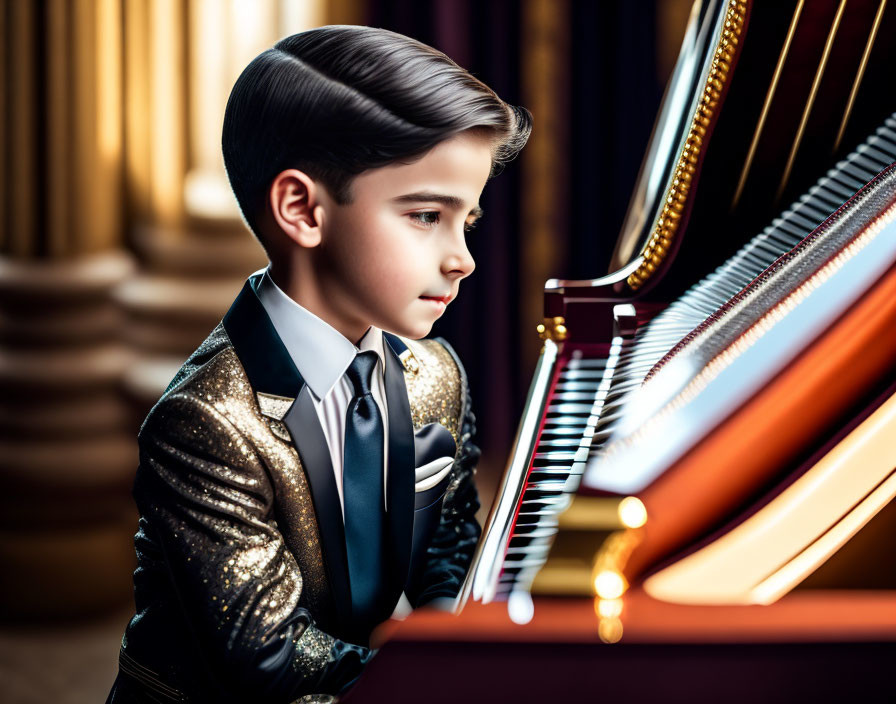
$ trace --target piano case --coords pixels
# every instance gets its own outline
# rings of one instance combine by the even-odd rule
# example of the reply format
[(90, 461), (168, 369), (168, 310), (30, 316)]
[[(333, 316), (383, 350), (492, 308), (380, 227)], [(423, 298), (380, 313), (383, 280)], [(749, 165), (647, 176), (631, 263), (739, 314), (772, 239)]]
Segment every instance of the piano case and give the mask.
[[(896, 376), (896, 114), (890, 67), (896, 64), (896, 10), (883, 0), (697, 1), (654, 130), (608, 275), (594, 280), (550, 280), (545, 289), (544, 342), (513, 452), (453, 617), (424, 612), (387, 629), (386, 653), (455, 653), (470, 665), (477, 648), (457, 650), (457, 644), (514, 644), (515, 652), (580, 665), (580, 685), (563, 691), (580, 695), (641, 656), (661, 655), (719, 684), (721, 694), (730, 678), (765, 672), (740, 692), (769, 701), (781, 699), (782, 658), (816, 673), (797, 691), (824, 695), (878, 692), (896, 637), (896, 570), (892, 556), (896, 524)], [(389, 657), (378, 657), (360, 688), (389, 672)], [(832, 661), (862, 669), (864, 680), (858, 685), (849, 669), (828, 667)], [(540, 691), (533, 683), (516, 688), (520, 702)], [(673, 688), (639, 690), (646, 696), (684, 692)]]

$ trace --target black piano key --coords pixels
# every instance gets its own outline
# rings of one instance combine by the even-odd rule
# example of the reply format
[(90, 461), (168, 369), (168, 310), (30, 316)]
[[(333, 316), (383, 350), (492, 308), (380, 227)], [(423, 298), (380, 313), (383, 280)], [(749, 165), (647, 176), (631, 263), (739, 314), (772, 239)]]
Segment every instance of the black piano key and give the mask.
[(845, 170), (847, 174), (864, 184), (871, 180), (877, 173), (874, 166), (865, 160), (857, 157), (850, 160)]
[(788, 219), (790, 222), (799, 227), (807, 234), (817, 227), (818, 222), (808, 218), (796, 211), (794, 211)]
[(827, 206), (828, 214), (832, 213), (844, 203), (849, 196), (849, 193), (842, 196), (839, 194), (846, 189), (839, 189), (838, 194), (827, 188), (822, 188), (818, 187), (813, 189), (812, 196), (818, 203)]
[(546, 555), (537, 557), (528, 556), (524, 553), (515, 553), (506, 556), (503, 571), (509, 577), (514, 574), (513, 569), (518, 573), (526, 568), (535, 567), (541, 567), (544, 563)]
[(572, 465), (568, 465), (563, 467), (552, 468), (552, 473), (550, 474), (535, 471), (531, 472), (527, 480), (526, 487), (537, 487), (544, 483), (553, 483), (559, 481), (565, 492), (567, 479), (573, 475), (572, 470)]
[(523, 502), (534, 502), (532, 505), (538, 504), (547, 508), (553, 507), (555, 500), (563, 498), (565, 482), (558, 483), (552, 482), (546, 482), (547, 486), (543, 487), (539, 485), (528, 485), (523, 495)]
[(592, 381), (596, 383), (600, 382), (604, 375), (604, 371), (603, 370), (599, 372), (579, 372), (575, 371), (563, 372), (558, 376), (558, 383), (577, 382), (588, 382)]
[(819, 209), (817, 202), (806, 202), (800, 206), (798, 211), (800, 215), (809, 219), (817, 225), (826, 219), (830, 214), (830, 212), (824, 209)]
[(539, 557), (546, 558), (551, 546), (550, 542), (540, 541), (542, 542), (534, 541), (536, 542), (518, 544), (516, 545), (510, 544), (507, 549), (505, 555), (505, 560), (513, 561), (518, 555), (518, 561), (521, 566), (529, 560), (539, 559)]
[(569, 360), (567, 369), (572, 370), (585, 370), (604, 369), (607, 360), (599, 358), (589, 358), (581, 357), (579, 358), (573, 358)]

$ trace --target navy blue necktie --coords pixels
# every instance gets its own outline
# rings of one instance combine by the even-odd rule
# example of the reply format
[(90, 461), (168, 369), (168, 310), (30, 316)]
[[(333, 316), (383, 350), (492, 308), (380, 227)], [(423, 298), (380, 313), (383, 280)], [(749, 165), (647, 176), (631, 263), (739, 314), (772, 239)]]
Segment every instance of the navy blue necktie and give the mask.
[(346, 546), (352, 598), (352, 619), (354, 627), (371, 628), (390, 614), (382, 614), (384, 606), (381, 602), (385, 584), (385, 531), (383, 475), (384, 449), (384, 427), (380, 410), (371, 393), (371, 379), (378, 360), (376, 353), (369, 351), (357, 354), (345, 374), (353, 386), (354, 395), (347, 408), (344, 445), (343, 480)]

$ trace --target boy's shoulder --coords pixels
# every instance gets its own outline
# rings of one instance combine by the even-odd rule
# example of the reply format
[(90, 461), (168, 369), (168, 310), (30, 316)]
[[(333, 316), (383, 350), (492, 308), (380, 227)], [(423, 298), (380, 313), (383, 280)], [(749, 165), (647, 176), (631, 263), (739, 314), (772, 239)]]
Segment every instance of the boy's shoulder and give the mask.
[(219, 323), (183, 364), (165, 390), (163, 397), (192, 377), (201, 369), (217, 358), (223, 351), (234, 349), (223, 324)]
[(219, 324), (185, 361), (146, 418), (141, 429), (141, 436), (148, 429), (157, 430), (160, 423), (166, 426), (192, 421), (195, 425), (200, 423), (200, 417), (213, 418), (238, 427), (243, 432), (248, 431), (245, 421), (250, 420), (252, 425), (261, 425), (263, 420), (257, 409), (257, 400), (234, 348), (223, 325)]

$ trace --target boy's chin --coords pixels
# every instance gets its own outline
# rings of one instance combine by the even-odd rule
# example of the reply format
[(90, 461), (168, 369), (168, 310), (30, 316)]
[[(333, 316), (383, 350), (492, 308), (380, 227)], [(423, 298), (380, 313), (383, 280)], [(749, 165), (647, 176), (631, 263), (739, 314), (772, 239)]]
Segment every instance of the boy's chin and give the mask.
[(434, 323), (420, 323), (415, 325), (408, 325), (399, 327), (397, 325), (395, 329), (386, 329), (394, 334), (408, 339), (417, 340), (424, 338), (430, 334), (433, 324)]

